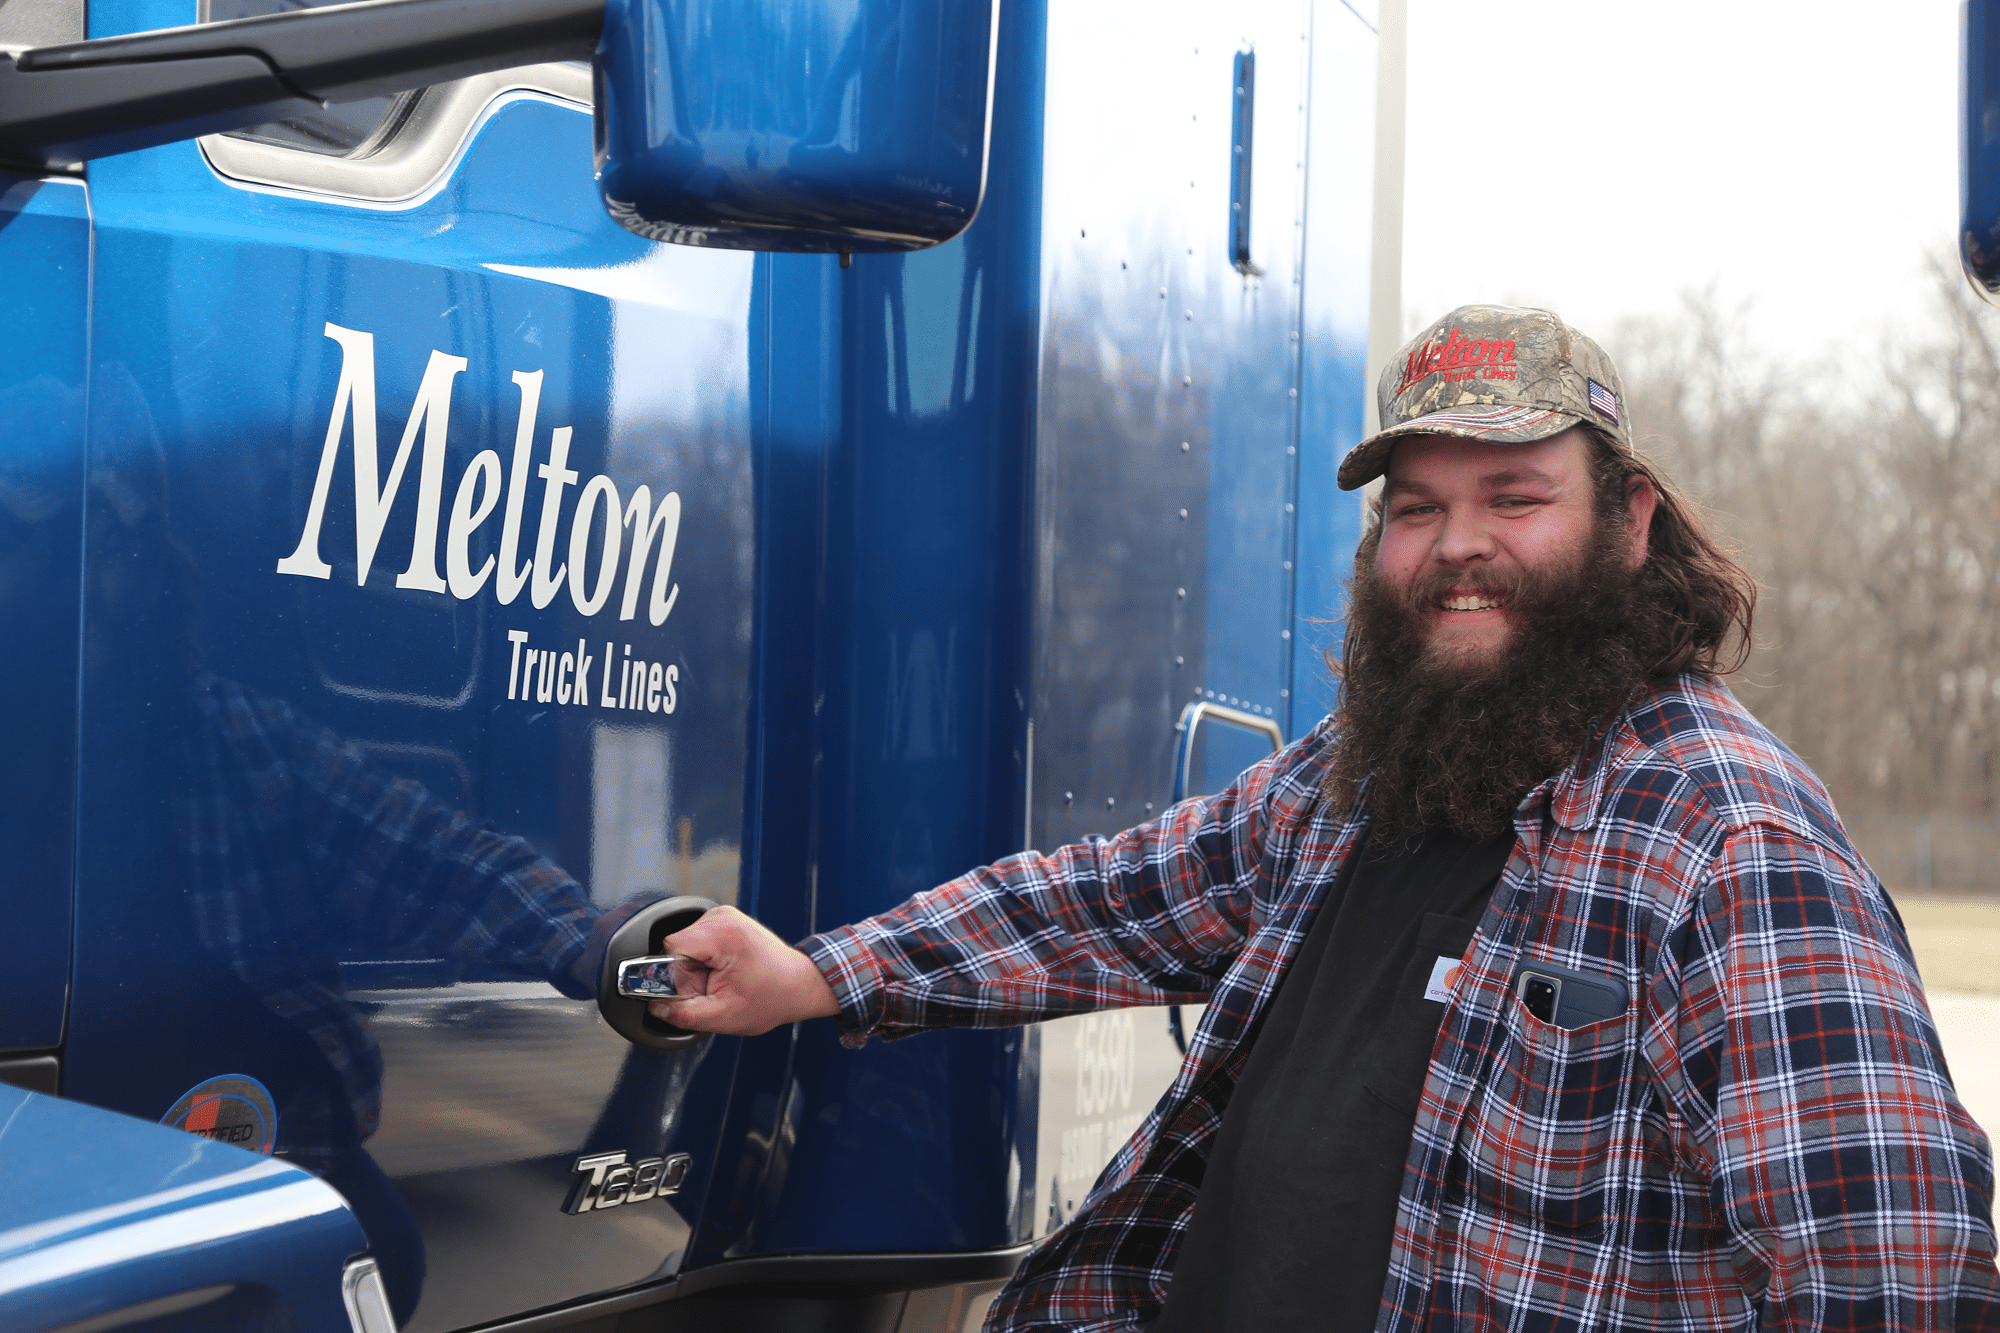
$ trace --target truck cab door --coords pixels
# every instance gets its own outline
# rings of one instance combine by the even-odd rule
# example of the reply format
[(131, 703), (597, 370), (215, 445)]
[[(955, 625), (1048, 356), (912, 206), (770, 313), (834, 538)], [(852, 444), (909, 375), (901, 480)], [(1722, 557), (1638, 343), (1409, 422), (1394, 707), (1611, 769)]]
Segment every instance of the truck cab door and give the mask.
[[(7, 691), (0, 691), (0, 734), (7, 738), (8, 762), (0, 768), (0, 832), (10, 850), (7, 929), (0, 933), (0, 1081), (48, 1093), (58, 1091), (65, 1006), (69, 983), (77, 689), (77, 547), (80, 537), (90, 223), (84, 181), (73, 176), (0, 173), (0, 269), (8, 283), (8, 317), (0, 322), (0, 616), (13, 642)], [(83, 0), (0, 8), (0, 47), (73, 41), (83, 35)]]
[[(99, 160), (89, 167), (98, 211), (84, 553), (77, 970), (65, 1094), (272, 1153), (321, 1175), (353, 1205), (404, 1329), (459, 1328), (672, 1276), (681, 1261), (714, 1161), (734, 1045), (636, 1050), (597, 1020), (591, 952), (621, 904), (683, 893), (735, 901), (742, 836), (751, 577), (748, 374), (752, 255), (653, 245), (606, 219), (592, 185), (588, 70), (541, 65), (332, 115)], [(197, 21), (193, 0), (107, 0), (92, 7), (93, 37)]]
[(70, 923), (76, 735), (77, 569), (83, 458), (85, 328), (90, 230), (84, 183), (75, 178), (38, 178), (0, 173), (0, 268), (9, 284), (8, 318), (0, 323), (0, 615), (12, 644), (8, 689), (0, 699), (0, 733), (7, 737), (8, 762), (0, 768), (0, 824), (10, 851), (7, 929), (0, 934), (0, 1082), (57, 1092), (65, 1001), (70, 977)]

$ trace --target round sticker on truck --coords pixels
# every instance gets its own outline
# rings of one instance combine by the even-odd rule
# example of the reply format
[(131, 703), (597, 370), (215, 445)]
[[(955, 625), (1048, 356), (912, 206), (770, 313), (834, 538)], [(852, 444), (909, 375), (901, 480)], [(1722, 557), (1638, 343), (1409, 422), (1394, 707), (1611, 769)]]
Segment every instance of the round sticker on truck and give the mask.
[(248, 1076), (231, 1074), (208, 1079), (183, 1095), (160, 1123), (261, 1154), (270, 1155), (275, 1140), (276, 1114), (270, 1094), (260, 1082)]

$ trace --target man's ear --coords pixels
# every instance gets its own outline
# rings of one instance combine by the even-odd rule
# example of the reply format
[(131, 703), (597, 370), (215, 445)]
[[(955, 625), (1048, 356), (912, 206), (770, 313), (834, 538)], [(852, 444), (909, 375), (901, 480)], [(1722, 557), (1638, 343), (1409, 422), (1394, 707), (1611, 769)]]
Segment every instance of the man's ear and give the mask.
[(1650, 525), (1658, 503), (1657, 493), (1649, 478), (1642, 474), (1635, 474), (1628, 478), (1626, 499), (1631, 540), (1631, 549), (1628, 559), (1628, 567), (1636, 570), (1645, 564), (1649, 550)]

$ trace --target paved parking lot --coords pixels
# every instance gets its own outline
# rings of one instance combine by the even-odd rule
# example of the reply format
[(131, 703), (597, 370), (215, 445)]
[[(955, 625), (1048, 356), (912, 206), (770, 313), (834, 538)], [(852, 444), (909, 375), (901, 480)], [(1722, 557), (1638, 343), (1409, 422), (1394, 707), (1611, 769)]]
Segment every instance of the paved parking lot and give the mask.
[(1925, 898), (1897, 893), (1896, 904), (1908, 928), (1956, 1086), (1970, 1113), (1992, 1134), (2000, 1131), (2000, 901), (1980, 898)]
[(2000, 996), (1936, 991), (1930, 993), (1930, 1002), (1956, 1086), (1969, 1111), (1991, 1135), (2000, 1134)]

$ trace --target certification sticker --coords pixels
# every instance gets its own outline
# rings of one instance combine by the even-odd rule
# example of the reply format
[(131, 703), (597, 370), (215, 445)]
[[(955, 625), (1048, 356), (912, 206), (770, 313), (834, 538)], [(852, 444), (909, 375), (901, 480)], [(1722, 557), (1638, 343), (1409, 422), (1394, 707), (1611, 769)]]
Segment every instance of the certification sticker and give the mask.
[(259, 1154), (270, 1154), (274, 1145), (277, 1116), (269, 1092), (259, 1081), (246, 1075), (231, 1074), (208, 1079), (182, 1095), (160, 1123)]

